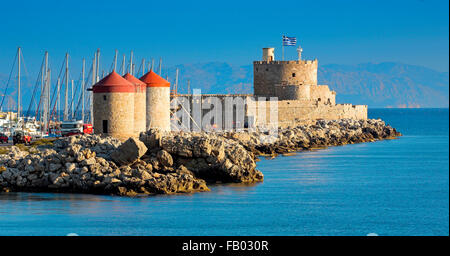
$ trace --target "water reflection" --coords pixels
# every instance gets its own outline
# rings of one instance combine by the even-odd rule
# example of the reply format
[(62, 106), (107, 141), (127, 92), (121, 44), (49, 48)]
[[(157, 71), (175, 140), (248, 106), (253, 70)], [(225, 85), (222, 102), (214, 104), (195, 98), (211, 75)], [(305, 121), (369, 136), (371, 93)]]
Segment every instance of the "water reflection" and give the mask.
[(27, 201), (80, 201), (87, 202), (91, 201), (98, 202), (111, 201), (114, 197), (101, 196), (80, 194), (62, 193), (37, 193), (15, 192), (10, 192), (8, 193), (0, 193), (0, 201), (18, 201), (22, 202)]

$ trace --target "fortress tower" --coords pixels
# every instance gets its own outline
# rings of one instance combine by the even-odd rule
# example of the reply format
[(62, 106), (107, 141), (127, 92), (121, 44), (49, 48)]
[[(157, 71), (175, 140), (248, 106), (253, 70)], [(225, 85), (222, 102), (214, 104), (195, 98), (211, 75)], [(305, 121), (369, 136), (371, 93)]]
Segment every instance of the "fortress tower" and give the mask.
[(122, 77), (114, 71), (106, 76), (92, 87), (93, 95), (93, 104), (94, 130), (95, 134), (109, 135), (121, 139), (127, 139), (135, 135), (134, 132), (134, 108), (135, 86)]
[(274, 48), (263, 48), (263, 61), (254, 61), (254, 95), (257, 97), (278, 97), (279, 100), (307, 100), (311, 99), (310, 86), (317, 86), (317, 76), (318, 60), (302, 60), (299, 53), (299, 60), (293, 61), (275, 61)]

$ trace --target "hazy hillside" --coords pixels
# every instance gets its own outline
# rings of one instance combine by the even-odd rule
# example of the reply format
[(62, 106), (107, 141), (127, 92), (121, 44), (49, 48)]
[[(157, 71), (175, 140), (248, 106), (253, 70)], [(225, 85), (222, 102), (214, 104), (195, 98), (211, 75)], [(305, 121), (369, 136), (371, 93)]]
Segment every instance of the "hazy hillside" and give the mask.
[[(320, 66), (318, 74), (319, 83), (329, 85), (331, 89), (337, 91), (337, 102), (344, 103), (367, 104), (372, 107), (449, 107), (449, 78), (448, 73), (438, 72), (424, 67), (387, 62), (378, 64), (340, 65), (335, 64)], [(201, 88), (203, 93), (252, 93), (253, 70), (251, 65), (237, 67), (224, 63), (208, 63), (204, 64), (179, 65), (180, 73), (180, 91), (184, 92), (186, 88), (186, 80), (191, 79), (191, 88)], [(169, 69), (168, 74), (172, 77), (175, 72), (175, 67)]]
[[(439, 72), (423, 67), (396, 63), (386, 62), (378, 64), (340, 65), (336, 64), (320, 66), (318, 74), (319, 83), (329, 85), (331, 89), (337, 92), (337, 103), (343, 103), (366, 104), (370, 107), (449, 107), (449, 73)], [(176, 67), (180, 69), (179, 82), (179, 93), (187, 93), (187, 80), (191, 80), (191, 89), (196, 88), (202, 89), (202, 93), (252, 93), (253, 70), (251, 65), (241, 66), (234, 66), (226, 63), (212, 62), (180, 65), (163, 70), (163, 77), (169, 76), (170, 83), (174, 83), (175, 71)], [(27, 82), (25, 77), (23, 81), (24, 86), (23, 95), (24, 109), (28, 107), (29, 100), (31, 96), (34, 83), (33, 79)], [(8, 92), (15, 102), (17, 95), (15, 91), (15, 78), (13, 78)], [(1, 96), (8, 76), (0, 74), (0, 94)]]
[(367, 104), (373, 107), (449, 107), (449, 78), (448, 73), (438, 72), (427, 68), (397, 63), (388, 63), (372, 64), (348, 65), (327, 65), (319, 68), (319, 82), (328, 85), (338, 93), (337, 98), (339, 102), (351, 102), (357, 104)]
[(183, 65), (179, 65), (175, 67), (171, 67), (166, 71), (169, 75), (171, 84), (174, 82), (175, 71), (178, 66), (179, 70), (179, 92), (183, 93), (187, 91), (187, 80), (190, 80), (191, 88), (198, 88), (202, 89), (202, 93), (253, 93), (253, 71), (252, 66), (233, 66), (226, 63), (212, 62), (210, 63), (191, 64)]

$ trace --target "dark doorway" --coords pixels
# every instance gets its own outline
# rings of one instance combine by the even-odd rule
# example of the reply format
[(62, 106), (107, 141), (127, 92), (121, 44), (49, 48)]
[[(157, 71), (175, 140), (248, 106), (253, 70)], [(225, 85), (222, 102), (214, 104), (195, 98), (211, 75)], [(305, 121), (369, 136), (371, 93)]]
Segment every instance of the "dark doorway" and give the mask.
[(104, 134), (108, 133), (108, 120), (103, 120), (102, 124), (103, 128), (103, 133), (106, 133)]

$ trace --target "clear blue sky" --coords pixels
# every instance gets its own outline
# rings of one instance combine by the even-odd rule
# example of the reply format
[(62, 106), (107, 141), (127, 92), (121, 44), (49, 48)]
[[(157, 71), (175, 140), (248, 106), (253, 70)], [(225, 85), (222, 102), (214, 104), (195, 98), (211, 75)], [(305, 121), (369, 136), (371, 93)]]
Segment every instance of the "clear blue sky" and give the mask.
[[(305, 58), (319, 58), (319, 64), (354, 64), (372, 62), (395, 61), (429, 67), (441, 71), (449, 71), (449, 23), (448, 1), (411, 0), (403, 1), (362, 0), (358, 1), (337, 0), (333, 1), (243, 1), (179, 1), (92, 1), (62, 1), (2, 1), (0, 11), (0, 74), (8, 74), (17, 46), (22, 46), (27, 69), (34, 73), (39, 67), (45, 50), (49, 51), (53, 67), (58, 69), (67, 50), (71, 56), (71, 64), (79, 70), (83, 56), (91, 60), (96, 49), (101, 48), (103, 69), (109, 69), (116, 48), (122, 54), (133, 50), (138, 58), (162, 57), (166, 65), (215, 61), (222, 61), (243, 66), (261, 58), (261, 47), (276, 46), (276, 58), (281, 56), (281, 34), (296, 36), (304, 50)], [(286, 55), (294, 59), (296, 50), (289, 48)]]

